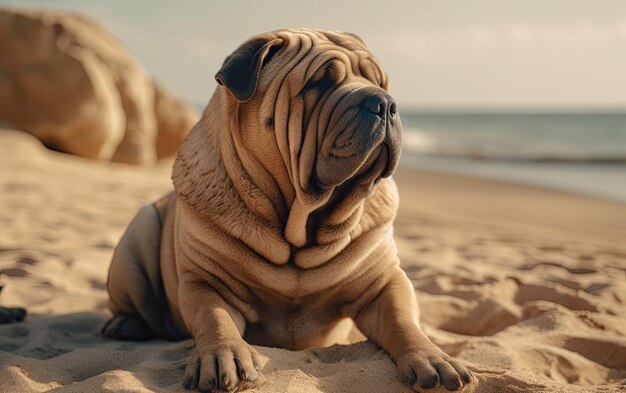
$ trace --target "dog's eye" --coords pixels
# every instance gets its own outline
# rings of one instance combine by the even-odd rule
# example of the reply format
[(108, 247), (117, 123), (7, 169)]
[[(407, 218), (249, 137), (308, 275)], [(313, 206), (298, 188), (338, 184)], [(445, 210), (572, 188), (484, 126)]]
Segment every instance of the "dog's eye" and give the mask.
[(303, 91), (307, 91), (314, 90), (321, 94), (325, 92), (332, 87), (336, 82), (333, 80), (330, 68), (327, 68), (324, 72), (321, 77), (314, 77), (310, 80), (306, 84), (303, 89)]

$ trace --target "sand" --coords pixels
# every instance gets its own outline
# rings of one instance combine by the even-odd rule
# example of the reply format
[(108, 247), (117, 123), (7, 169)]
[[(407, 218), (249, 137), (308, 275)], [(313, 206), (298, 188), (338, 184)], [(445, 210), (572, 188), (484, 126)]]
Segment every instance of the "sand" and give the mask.
[[(626, 392), (626, 205), (517, 185), (401, 169), (395, 176), (401, 192), (401, 207), (394, 230), (404, 267), (414, 284), (422, 311), (422, 326), (432, 340), (473, 369), (478, 380), (463, 391), (470, 392)], [(63, 392), (134, 391), (182, 391), (183, 364), (192, 347), (191, 341), (175, 342), (153, 341), (142, 343), (108, 341), (99, 336), (98, 330), (107, 318), (105, 280), (111, 251), (137, 209), (170, 189), (170, 161), (149, 169), (90, 161), (49, 151), (28, 134), (0, 130), (0, 269), (5, 287), (0, 300), (1, 305), (27, 307), (30, 313), (25, 322), (0, 326), (0, 392), (40, 392), (52, 389)], [(292, 352), (280, 349), (257, 347), (265, 362), (263, 369), (267, 382), (258, 392), (410, 392), (397, 380), (395, 366), (386, 354), (367, 341), (352, 345)]]

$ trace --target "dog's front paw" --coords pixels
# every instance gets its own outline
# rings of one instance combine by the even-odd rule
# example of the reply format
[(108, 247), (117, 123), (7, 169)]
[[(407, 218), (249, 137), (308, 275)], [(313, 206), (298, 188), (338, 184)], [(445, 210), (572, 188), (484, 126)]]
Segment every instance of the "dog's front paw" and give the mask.
[(262, 375), (258, 372), (260, 368), (259, 355), (256, 350), (240, 339), (239, 341), (225, 342), (212, 345), (196, 347), (186, 367), (183, 386), (188, 389), (197, 389), (202, 392), (230, 392), (243, 390), (261, 386), (264, 381)]
[(443, 386), (449, 390), (457, 390), (470, 383), (472, 379), (470, 371), (459, 362), (435, 347), (434, 349), (412, 351), (402, 356), (397, 362), (399, 373), (402, 380), (406, 383), (417, 388), (427, 389), (439, 386)]

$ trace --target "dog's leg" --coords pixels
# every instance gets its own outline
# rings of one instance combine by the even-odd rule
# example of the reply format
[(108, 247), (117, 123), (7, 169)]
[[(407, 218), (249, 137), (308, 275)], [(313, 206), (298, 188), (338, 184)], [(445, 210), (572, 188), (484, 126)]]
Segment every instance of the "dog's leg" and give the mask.
[(245, 342), (242, 337), (245, 329), (245, 320), (239, 312), (227, 304), (219, 294), (192, 274), (188, 272), (181, 276), (179, 291), (180, 309), (187, 327), (194, 339), (194, 350), (185, 370), (184, 385), (187, 389), (197, 389), (203, 392), (214, 391), (238, 391), (259, 386), (264, 382), (260, 373), (259, 356), (255, 349)]
[(409, 385), (426, 389), (441, 385), (450, 390), (457, 390), (471, 381), (471, 374), (461, 363), (444, 353), (426, 337), (420, 329), (418, 323), (418, 308), (413, 288), (410, 282), (401, 269), (398, 268), (376, 299), (359, 312), (355, 320), (360, 330), (370, 339), (388, 352), (397, 365), (401, 379)]
[(143, 319), (137, 314), (131, 314), (127, 315), (123, 314), (119, 314), (113, 316), (104, 326), (102, 329), (102, 335), (108, 338), (120, 340), (141, 341), (151, 339), (154, 335)]
[(109, 294), (109, 306), (113, 314), (112, 319), (107, 322), (102, 330), (102, 334), (109, 338), (123, 340), (144, 340), (157, 336), (164, 336), (162, 329), (163, 323), (168, 317), (168, 310), (161, 277), (159, 258), (162, 227), (158, 213), (152, 204), (142, 208), (131, 222), (116, 249), (112, 259), (107, 286)]

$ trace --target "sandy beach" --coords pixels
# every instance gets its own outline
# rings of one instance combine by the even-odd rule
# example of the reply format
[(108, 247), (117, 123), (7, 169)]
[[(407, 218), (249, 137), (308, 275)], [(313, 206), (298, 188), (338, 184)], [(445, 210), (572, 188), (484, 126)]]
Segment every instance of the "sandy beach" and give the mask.
[[(394, 228), (403, 266), (414, 284), (421, 310), (422, 327), (432, 340), (472, 369), (478, 379), (463, 392), (626, 392), (626, 205), (531, 187), (462, 177), (401, 169), (394, 175), (400, 190), (401, 206)], [(148, 168), (92, 161), (46, 150), (32, 135), (3, 129), (0, 133), (0, 279), (5, 286), (0, 299), (1, 305), (27, 307), (29, 314), (23, 323), (0, 325), (0, 392), (85, 392), (114, 391), (119, 392), (182, 391), (183, 365), (193, 346), (190, 340), (179, 342), (150, 341), (143, 343), (108, 341), (98, 334), (108, 315), (105, 283), (109, 260), (119, 237), (137, 209), (171, 189), (170, 161)], [(386, 354), (369, 342), (294, 352), (273, 348), (256, 347), (264, 358), (265, 385), (258, 392), (411, 392), (397, 380), (395, 365)]]

